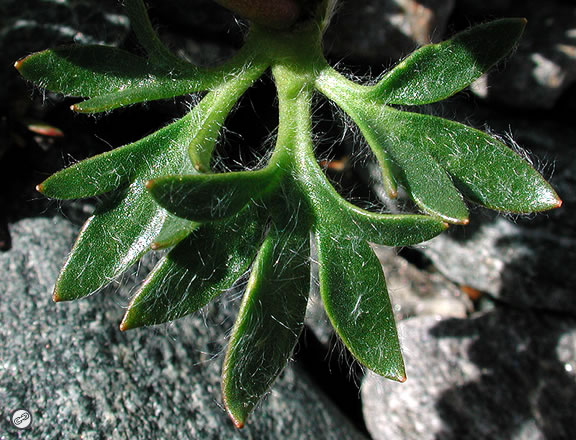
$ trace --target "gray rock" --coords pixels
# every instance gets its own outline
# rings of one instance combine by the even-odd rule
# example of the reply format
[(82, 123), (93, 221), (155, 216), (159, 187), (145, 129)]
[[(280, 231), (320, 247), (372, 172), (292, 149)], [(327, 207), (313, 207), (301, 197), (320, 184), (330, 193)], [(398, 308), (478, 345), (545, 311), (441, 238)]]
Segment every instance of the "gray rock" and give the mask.
[(393, 248), (378, 246), (374, 246), (376, 253), (382, 264), (386, 279), (388, 291), (390, 295), (397, 321), (414, 316), (432, 315), (440, 317), (453, 317), (464, 318), (472, 309), (472, 304), (469, 298), (456, 286), (439, 273), (426, 273), (396, 254)]
[[(531, 215), (513, 215), (499, 214), (470, 205), (471, 211), (470, 224), (463, 226), (453, 226), (436, 238), (418, 247), (432, 261), (434, 267), (452, 282), (479, 290), (517, 307), (526, 307), (576, 313), (576, 303), (573, 299), (573, 287), (576, 283), (576, 273), (572, 270), (576, 263), (576, 153), (571, 146), (576, 135), (575, 127), (558, 121), (505, 119), (495, 119), (503, 116), (491, 107), (462, 105), (444, 105), (442, 115), (474, 125), (474, 121), (467, 120), (467, 115), (474, 114), (475, 121), (488, 121), (488, 125), (500, 134), (511, 133), (519, 145), (527, 149), (527, 154), (515, 144), (514, 148), (527, 158), (550, 182), (564, 202), (559, 209)], [(387, 203), (386, 196), (377, 191), (383, 202)]]
[[(82, 301), (59, 304), (52, 303), (50, 292), (63, 259), (78, 229), (63, 219), (23, 219), (12, 226), (14, 241), (12, 250), (0, 255), (0, 278), (3, 288), (0, 335), (0, 401), (2, 405), (1, 438), (18, 438), (151, 439), (164, 438), (187, 439), (237, 439), (319, 438), (350, 439), (362, 438), (298, 368), (291, 365), (283, 374), (242, 431), (235, 430), (222, 407), (219, 387), (220, 359), (226, 331), (230, 327), (237, 300), (205, 308), (201, 316), (194, 316), (166, 326), (121, 333), (117, 327), (133, 285), (129, 282)], [(19, 432), (9, 424), (10, 411), (23, 406), (33, 414), (32, 430)]]
[(406, 55), (419, 46), (441, 40), (449, 17), (455, 4), (454, 0), (434, 0), (425, 2), (412, 0), (369, 0), (353, 1), (349, 0), (339, 3), (338, 12), (326, 34), (326, 47), (332, 56), (347, 57), (373, 62), (385, 62), (387, 57), (399, 58)]
[(438, 320), (431, 317), (420, 317), (400, 322), (399, 329), (402, 338), (408, 378), (404, 385), (389, 381), (372, 374), (366, 376), (362, 385), (362, 392), (365, 420), (374, 440), (483, 439), (489, 440), (544, 439), (563, 439), (576, 438), (576, 428), (573, 421), (576, 392), (576, 321), (572, 318), (503, 309), (496, 310), (467, 319)]
[(423, 250), (439, 270), (453, 281), (488, 293), (500, 300), (516, 306), (565, 312), (576, 314), (576, 307), (572, 294), (576, 276), (572, 268), (576, 266), (576, 238), (568, 236), (558, 236), (553, 232), (554, 222), (547, 228), (526, 228), (500, 216), (488, 221), (476, 217), (470, 222), (476, 224), (472, 230), (456, 229), (427, 243)]

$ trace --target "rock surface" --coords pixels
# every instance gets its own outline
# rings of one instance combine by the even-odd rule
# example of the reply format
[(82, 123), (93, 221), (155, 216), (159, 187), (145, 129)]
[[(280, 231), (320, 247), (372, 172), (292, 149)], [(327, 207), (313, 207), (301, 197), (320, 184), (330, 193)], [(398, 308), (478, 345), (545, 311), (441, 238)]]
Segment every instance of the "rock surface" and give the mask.
[(559, 316), (549, 316), (510, 309), (497, 309), (468, 319), (437, 320), (431, 317), (419, 317), (400, 322), (399, 331), (402, 338), (408, 379), (404, 384), (388, 381), (372, 374), (366, 376), (362, 385), (362, 393), (365, 418), (369, 430), (375, 440), (396, 440), (469, 439), (473, 440), (560, 439), (576, 438), (576, 427), (573, 422), (576, 393), (576, 319)]
[[(190, 317), (165, 327), (144, 329), (121, 333), (117, 327), (133, 284), (127, 281), (115, 293), (113, 288), (81, 302), (54, 304), (50, 298), (50, 291), (64, 257), (78, 229), (63, 219), (23, 219), (12, 227), (14, 241), (12, 250), (0, 255), (0, 279), (4, 288), (0, 311), (2, 325), (0, 329), (0, 401), (2, 405), (1, 438), (48, 438), (119, 439), (129, 438), (228, 439), (297, 439), (312, 438), (357, 439), (363, 438), (311, 383), (304, 372), (294, 365), (287, 369), (242, 431), (236, 430), (228, 419), (221, 405), (219, 378), (222, 348), (226, 329), (231, 325), (234, 303), (206, 308), (201, 316)], [(18, 431), (9, 424), (10, 412), (20, 407), (28, 409), (34, 418), (31, 430)]]
[(419, 269), (401, 256), (397, 255), (397, 250), (387, 247), (374, 246), (376, 253), (382, 264), (386, 278), (387, 286), (395, 312), (395, 317), (397, 321), (416, 316), (433, 315), (439, 317), (450, 317), (465, 318), (472, 309), (472, 304), (469, 298), (453, 283), (449, 281), (439, 273), (428, 273)]

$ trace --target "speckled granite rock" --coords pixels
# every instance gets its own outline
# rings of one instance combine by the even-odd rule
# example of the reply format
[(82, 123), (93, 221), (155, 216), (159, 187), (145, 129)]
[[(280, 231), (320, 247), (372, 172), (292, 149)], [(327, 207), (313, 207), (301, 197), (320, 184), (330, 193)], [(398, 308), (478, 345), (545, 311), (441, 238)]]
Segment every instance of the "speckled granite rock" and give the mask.
[[(0, 333), (0, 400), (2, 407), (1, 438), (153, 439), (165, 438), (184, 439), (303, 439), (307, 438), (356, 439), (362, 438), (298, 368), (289, 366), (242, 432), (235, 430), (222, 408), (219, 388), (220, 358), (225, 331), (232, 323), (233, 303), (207, 308), (202, 315), (181, 320), (168, 326), (121, 333), (117, 326), (133, 284), (128, 283), (79, 302), (55, 304), (50, 300), (50, 291), (63, 259), (78, 229), (64, 219), (24, 219), (12, 227), (14, 241), (12, 250), (0, 255), (0, 275), (4, 299), (0, 305), (1, 322)], [(9, 424), (10, 411), (23, 406), (33, 414), (32, 430), (19, 432)]]
[(404, 384), (388, 381), (372, 374), (366, 376), (362, 385), (362, 394), (366, 423), (374, 440), (461, 440), (512, 440), (567, 439), (576, 438), (576, 426), (573, 422), (576, 393), (576, 320), (556, 315), (545, 315), (508, 309), (497, 309), (491, 312), (462, 320), (457, 319), (439, 320), (429, 317), (419, 317), (400, 322), (399, 331), (402, 338), (408, 379)]
[(532, 308), (564, 312), (576, 314), (576, 305), (573, 294), (573, 287), (576, 282), (576, 275), (573, 269), (576, 265), (576, 241), (574, 237), (558, 236), (551, 230), (542, 228), (534, 229), (524, 228), (502, 217), (498, 217), (491, 221), (482, 222), (478, 217), (472, 220), (476, 225), (473, 231), (459, 230), (439, 238), (425, 247), (424, 252), (447, 277), (458, 283), (467, 285), (490, 294), (502, 301), (521, 308)]

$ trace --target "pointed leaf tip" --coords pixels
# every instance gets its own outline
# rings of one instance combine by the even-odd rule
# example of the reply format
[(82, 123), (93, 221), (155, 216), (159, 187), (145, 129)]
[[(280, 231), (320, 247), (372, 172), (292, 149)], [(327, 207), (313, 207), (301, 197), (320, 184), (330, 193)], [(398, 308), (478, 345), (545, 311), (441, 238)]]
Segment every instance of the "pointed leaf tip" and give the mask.
[(31, 54), (20, 59), (15, 62), (14, 63), (14, 68), (16, 68), (21, 74), (20, 70), (28, 58), (35, 54)]
[(555, 206), (553, 206), (553, 209), (560, 208), (562, 206), (563, 202), (558, 196), (557, 198), (557, 202)]
[(227, 413), (232, 422), (237, 429), (242, 429), (245, 425), (245, 419), (241, 420), (238, 418), (231, 412), (229, 408), (227, 408)]

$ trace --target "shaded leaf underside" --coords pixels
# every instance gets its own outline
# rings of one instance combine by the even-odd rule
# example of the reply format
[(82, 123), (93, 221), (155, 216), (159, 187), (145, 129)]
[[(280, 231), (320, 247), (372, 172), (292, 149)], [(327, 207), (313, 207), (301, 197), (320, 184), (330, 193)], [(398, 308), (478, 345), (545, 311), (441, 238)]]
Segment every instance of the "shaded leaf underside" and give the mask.
[(309, 263), (309, 239), (307, 231), (297, 231), (292, 224), (281, 230), (274, 224), (266, 237), (253, 266), (240, 309), (231, 335), (223, 368), (222, 388), (225, 403), (228, 411), (235, 424), (241, 427), (256, 404), (284, 368), (291, 355), (303, 326), (309, 289), (310, 268)]

